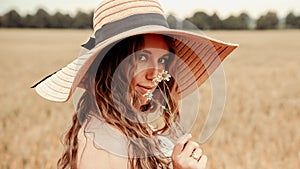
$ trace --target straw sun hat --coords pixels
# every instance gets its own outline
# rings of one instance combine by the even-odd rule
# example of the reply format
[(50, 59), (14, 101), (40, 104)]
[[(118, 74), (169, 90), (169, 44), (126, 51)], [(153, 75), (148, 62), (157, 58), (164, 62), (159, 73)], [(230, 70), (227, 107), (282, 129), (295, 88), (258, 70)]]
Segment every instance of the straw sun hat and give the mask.
[(174, 77), (180, 88), (180, 92), (183, 97), (187, 95), (201, 85), (214, 71), (221, 63), (238, 45), (224, 42), (210, 38), (206, 36), (181, 30), (169, 29), (164, 14), (164, 13), (159, 3), (155, 0), (104, 0), (94, 11), (93, 25), (94, 31), (94, 38), (90, 38), (89, 42), (83, 46), (89, 49), (69, 64), (58, 71), (48, 76), (33, 86), (38, 94), (49, 100), (59, 102), (64, 102), (68, 100), (77, 84), (83, 77), (89, 67), (101, 51), (106, 47), (125, 38), (136, 35), (143, 34), (162, 34), (173, 38), (175, 46), (175, 54), (179, 59), (177, 66), (178, 76)]

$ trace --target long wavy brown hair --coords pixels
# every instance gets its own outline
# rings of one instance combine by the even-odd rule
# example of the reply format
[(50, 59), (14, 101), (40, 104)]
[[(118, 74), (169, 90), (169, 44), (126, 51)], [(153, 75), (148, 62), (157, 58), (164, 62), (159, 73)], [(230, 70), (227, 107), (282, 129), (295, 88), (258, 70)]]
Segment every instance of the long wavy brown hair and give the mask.
[[(164, 126), (157, 130), (153, 131), (146, 123), (142, 123), (139, 115), (141, 111), (146, 111), (156, 103), (151, 103), (141, 106), (138, 110), (132, 106), (136, 104), (137, 96), (135, 92), (129, 88), (130, 80), (133, 75), (135, 70), (135, 57), (128, 57), (131, 59), (124, 59), (142, 48), (144, 44), (144, 35), (137, 35), (122, 40), (105, 48), (96, 58), (85, 77), (84, 85), (87, 90), (82, 96), (78, 104), (77, 110), (73, 117), (73, 124), (65, 136), (64, 140), (65, 150), (62, 156), (58, 161), (57, 166), (60, 169), (77, 169), (78, 132), (82, 127), (83, 122), (88, 121), (91, 116), (101, 116), (109, 124), (118, 129), (127, 137), (129, 142), (128, 153), (132, 153), (128, 157), (128, 166), (133, 169), (140, 168), (146, 169), (163, 168), (169, 168), (170, 159), (163, 154), (160, 150), (159, 144), (156, 139), (151, 139), (159, 133), (163, 133), (171, 128), (173, 122), (179, 119), (178, 103), (176, 94), (178, 89), (175, 79), (171, 78), (171, 80), (165, 83), (160, 83), (159, 86), (165, 94), (168, 100), (168, 108), (163, 110)], [(161, 35), (169, 46), (170, 53), (174, 53), (174, 43), (171, 37)], [(172, 57), (166, 67), (166, 69), (172, 72)], [(126, 66), (120, 66), (121, 62), (123, 65), (125, 61)], [(127, 87), (129, 92), (123, 92)], [(117, 83), (113, 81), (117, 79)], [(96, 99), (96, 102), (91, 101)]]

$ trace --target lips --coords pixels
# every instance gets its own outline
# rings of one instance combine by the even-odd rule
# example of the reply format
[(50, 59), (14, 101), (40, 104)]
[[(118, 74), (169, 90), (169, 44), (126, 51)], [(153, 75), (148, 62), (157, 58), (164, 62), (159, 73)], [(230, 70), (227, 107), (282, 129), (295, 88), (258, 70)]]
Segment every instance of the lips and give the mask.
[(146, 86), (137, 84), (137, 87), (142, 91), (140, 92), (145, 93), (149, 90), (152, 92), (155, 90), (156, 86)]

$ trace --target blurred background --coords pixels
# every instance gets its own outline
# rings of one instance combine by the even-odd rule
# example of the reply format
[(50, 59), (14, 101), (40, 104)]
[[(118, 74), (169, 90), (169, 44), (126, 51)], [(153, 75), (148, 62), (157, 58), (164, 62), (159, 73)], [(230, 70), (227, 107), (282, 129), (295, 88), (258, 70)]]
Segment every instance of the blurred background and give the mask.
[[(260, 30), (269, 29), (300, 29), (300, 12), (299, 8), (300, 4), (300, 0), (276, 0), (276, 2), (269, 0), (262, 0), (245, 1), (229, 0), (225, 2), (221, 2), (217, 0), (212, 0), (208, 2), (188, 0), (184, 1), (176, 0), (175, 1), (161, 0), (162, 7), (166, 11), (167, 17), (170, 27), (174, 28), (183, 29), (219, 30), (251, 30), (256, 29)], [(93, 7), (101, 1), (98, 0), (91, 0), (87, 3), (80, 0), (55, 0), (49, 1), (29, 0), (25, 1), (17, 0), (1, 0), (0, 15), (0, 27), (9, 28), (13, 27), (22, 28), (57, 28), (88, 29), (92, 27)]]
[[(294, 0), (255, 0), (251, 1), (235, 0), (222, 1), (212, 0), (208, 1), (180, 0), (160, 0), (163, 7), (170, 27), (197, 32), (227, 42), (237, 43), (241, 46), (229, 56), (223, 64), (226, 80), (227, 95), (223, 117), (213, 136), (202, 146), (209, 159), (207, 169), (228, 169), (232, 168), (247, 169), (260, 168), (277, 169), (281, 168), (292, 169), (300, 169), (300, 76), (299, 72), (300, 62), (300, 0)], [(63, 136), (71, 125), (71, 118), (74, 112), (72, 100), (64, 104), (50, 102), (39, 97), (30, 86), (47, 75), (59, 69), (77, 57), (80, 51), (80, 45), (87, 41), (92, 32), (92, 10), (101, 1), (91, 0), (89, 2), (76, 0), (48, 0), (44, 1), (34, 0), (0, 0), (0, 115), (0, 169), (45, 169), (56, 168), (56, 163), (64, 148), (61, 142)], [(199, 90), (202, 98), (200, 112), (195, 124), (204, 121), (205, 113), (209, 111), (211, 102), (211, 88), (209, 80)], [(202, 125), (195, 125), (192, 131), (194, 138), (198, 138)]]

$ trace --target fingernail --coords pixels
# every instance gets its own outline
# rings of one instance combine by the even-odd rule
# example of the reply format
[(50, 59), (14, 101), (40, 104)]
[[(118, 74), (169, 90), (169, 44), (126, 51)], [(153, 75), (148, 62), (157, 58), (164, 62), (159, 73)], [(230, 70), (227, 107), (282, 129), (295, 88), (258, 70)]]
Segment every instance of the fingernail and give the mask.
[(185, 134), (180, 137), (179, 138), (177, 141), (177, 143), (181, 143), (182, 141), (186, 139), (189, 139), (193, 136), (189, 133), (187, 133)]
[(188, 139), (192, 137), (193, 136), (189, 133), (186, 133), (183, 138), (188, 138)]

